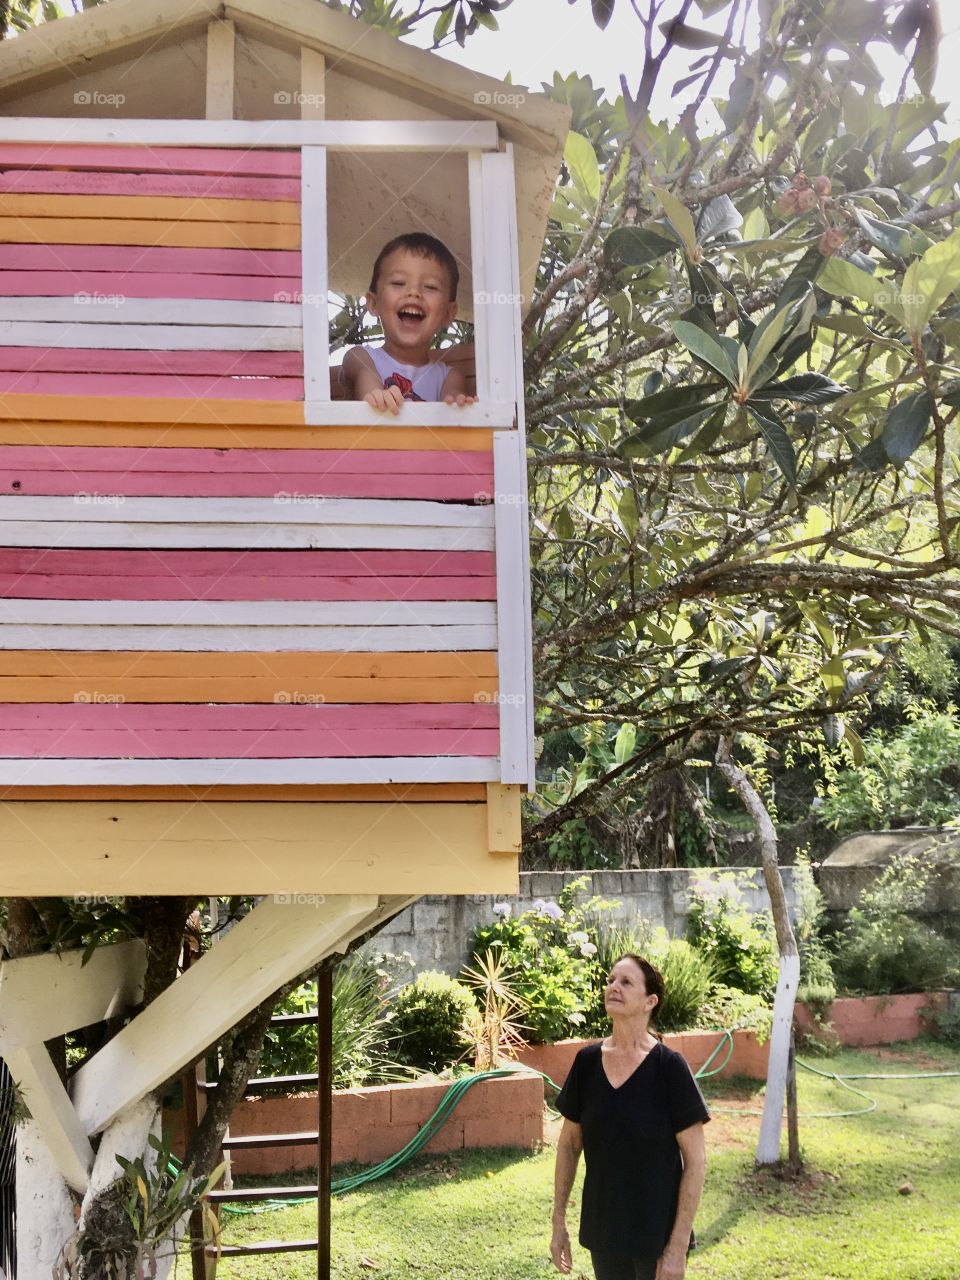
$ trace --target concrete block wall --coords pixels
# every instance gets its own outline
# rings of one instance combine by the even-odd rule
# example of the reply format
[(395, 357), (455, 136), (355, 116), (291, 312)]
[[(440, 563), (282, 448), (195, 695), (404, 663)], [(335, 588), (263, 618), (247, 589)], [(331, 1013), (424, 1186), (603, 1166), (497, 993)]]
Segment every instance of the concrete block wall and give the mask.
[[(495, 902), (507, 902), (515, 916), (530, 908), (537, 899), (555, 903), (564, 885), (587, 873), (590, 881), (582, 897), (599, 896), (618, 904), (602, 917), (615, 924), (634, 925), (644, 920), (651, 928), (664, 927), (673, 936), (684, 936), (692, 886), (700, 881), (720, 891), (721, 876), (733, 876), (749, 911), (759, 911), (769, 907), (761, 870), (755, 868), (726, 868), (721, 871), (676, 869), (592, 872), (522, 872), (520, 895), (498, 899), (490, 895), (430, 896), (421, 898), (378, 933), (366, 948), (371, 952), (410, 953), (417, 972), (436, 969), (455, 976), (467, 959), (467, 944), (475, 926), (492, 922)], [(795, 911), (792, 867), (782, 868), (789, 909)]]

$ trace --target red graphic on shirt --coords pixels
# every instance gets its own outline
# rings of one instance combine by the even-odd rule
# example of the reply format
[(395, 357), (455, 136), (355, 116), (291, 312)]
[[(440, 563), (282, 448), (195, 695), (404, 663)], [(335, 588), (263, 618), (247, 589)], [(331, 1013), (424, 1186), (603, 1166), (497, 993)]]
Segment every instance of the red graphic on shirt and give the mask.
[(397, 386), (401, 391), (402, 395), (405, 400), (422, 401), (422, 397), (415, 393), (412, 381), (397, 373), (393, 373), (384, 381), (384, 387)]

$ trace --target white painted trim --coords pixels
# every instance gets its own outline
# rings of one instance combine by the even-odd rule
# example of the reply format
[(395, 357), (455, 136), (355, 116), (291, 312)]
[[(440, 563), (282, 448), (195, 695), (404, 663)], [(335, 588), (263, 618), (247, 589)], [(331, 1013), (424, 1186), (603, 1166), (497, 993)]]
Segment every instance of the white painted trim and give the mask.
[(522, 374), (517, 364), (517, 349), (520, 331), (520, 295), (515, 280), (514, 256), (517, 251), (515, 239), (516, 200), (513, 179), (512, 156), (500, 153), (479, 155), (483, 206), (483, 292), (475, 295), (475, 325), (483, 312), (484, 318), (480, 326), (487, 334), (490, 377), (490, 397), (497, 402), (515, 403), (522, 397)]
[[(481, 405), (492, 402), (490, 355), (489, 315), (486, 308), (477, 301), (488, 292), (487, 248), (485, 224), (486, 217), (485, 196), (483, 181), (482, 155), (481, 151), (472, 151), (468, 158), (468, 191), (470, 223), (473, 293), (476, 393)], [(509, 419), (513, 422), (512, 405)]]
[[(443, 757), (350, 758), (324, 759), (265, 759), (233, 758), (198, 760), (124, 760), (0, 759), (0, 786), (169, 785), (241, 785), (336, 784), (486, 782), (499, 781), (499, 766), (494, 757)], [(0, 892), (3, 892), (3, 868), (0, 864)]]
[(493, 550), (493, 527), (481, 528), (363, 526), (279, 523), (271, 524), (206, 524), (166, 523), (53, 521), (49, 520), (19, 521), (0, 521), (0, 546), (45, 547), (130, 547), (156, 550), (168, 548), (313, 549), (489, 550)]
[(26, 1106), (64, 1181), (75, 1191), (82, 1193), (86, 1190), (94, 1160), (94, 1153), (65, 1088), (43, 1043), (14, 1049), (4, 1054), (4, 1058)]
[(326, 151), (321, 147), (303, 147), (302, 151), (301, 208), (302, 280), (301, 282), (304, 367), (304, 400), (329, 400), (330, 394), (328, 291), (327, 181)]
[(794, 1008), (800, 972), (800, 959), (796, 953), (780, 956), (780, 972), (775, 996), (766, 1088), (756, 1158), (758, 1164), (774, 1164), (780, 1160), (780, 1141), (786, 1089), (790, 1040)]
[(77, 523), (102, 522), (106, 514), (104, 507), (113, 506), (123, 523), (152, 522), (238, 524), (319, 524), (331, 526), (386, 526), (399, 530), (410, 528), (490, 529), (493, 524), (492, 506), (434, 502), (417, 499), (370, 499), (312, 498), (309, 494), (298, 501), (294, 494), (269, 498), (201, 497), (172, 498), (110, 495), (121, 500), (106, 504), (87, 497), (0, 494), (0, 522), (26, 520), (68, 521)]
[(197, 626), (268, 626), (272, 628), (307, 626), (338, 628), (365, 626), (379, 629), (385, 627), (455, 627), (496, 625), (496, 604), (491, 601), (292, 601), (261, 601), (69, 600), (0, 598), (0, 623), (106, 627), (124, 625), (187, 628)]
[(304, 407), (306, 424), (322, 426), (405, 427), (456, 428), (485, 428), (499, 430), (512, 430), (515, 425), (515, 406), (483, 402), (459, 408), (439, 402), (406, 402), (397, 415), (379, 412), (362, 401), (307, 401)]
[(105, 144), (109, 145), (238, 148), (295, 148), (312, 145), (347, 152), (398, 150), (404, 152), (454, 152), (497, 149), (498, 131), (494, 121), (309, 121), (277, 120), (255, 121), (127, 119), (3, 117), (0, 121), (0, 141), (42, 144)]
[(206, 47), (206, 76), (205, 115), (208, 120), (231, 120), (234, 113), (235, 38), (235, 25), (231, 20), (215, 19), (207, 24)]
[[(89, 295), (76, 294), (62, 297), (3, 297), (4, 320), (14, 322), (63, 323), (81, 327), (85, 331), (87, 323), (125, 325), (162, 325), (176, 328), (206, 325), (241, 326), (246, 328), (299, 327), (301, 320), (301, 309), (299, 303), (188, 299), (138, 298), (119, 296), (108, 303), (90, 302)], [(255, 337), (251, 345), (256, 349), (257, 343)]]
[[(41, 346), (61, 349), (82, 348), (157, 350), (297, 351), (302, 349), (302, 333), (298, 315), (296, 328), (267, 325), (219, 327), (183, 324), (161, 326), (107, 323), (90, 319), (73, 323), (0, 320), (0, 346)], [(264, 379), (259, 382), (264, 389), (263, 398), (270, 399), (270, 380)], [(192, 307), (193, 302), (181, 302), (182, 309)]]
[(101, 1133), (113, 1120), (194, 1059), (288, 980), (310, 969), (328, 955), (343, 950), (380, 906), (377, 895), (333, 895), (315, 905), (278, 901), (276, 896), (264, 899), (197, 962), (75, 1073), (71, 1089), (79, 1118), (87, 1134)]
[(493, 650), (497, 642), (497, 626), (389, 627), (277, 627), (266, 625), (252, 627), (96, 626), (23, 625), (0, 624), (0, 650), (57, 649), (84, 651), (110, 651), (251, 652), (305, 651), (312, 652), (433, 652)]
[(116, 1016), (142, 1000), (144, 971), (146, 961), (143, 941), (135, 940), (97, 947), (85, 964), (83, 951), (75, 950), (24, 957), (0, 962), (0, 1056), (7, 1058), (13, 1049), (38, 1044), (75, 1030)]
[(521, 492), (523, 473), (517, 434), (498, 434), (494, 441), (494, 466), (496, 502), (496, 545), (498, 624), (498, 693), (500, 716), (500, 781), (510, 784), (527, 782), (526, 631), (523, 620), (524, 606), (522, 541), (525, 534), (521, 521)]

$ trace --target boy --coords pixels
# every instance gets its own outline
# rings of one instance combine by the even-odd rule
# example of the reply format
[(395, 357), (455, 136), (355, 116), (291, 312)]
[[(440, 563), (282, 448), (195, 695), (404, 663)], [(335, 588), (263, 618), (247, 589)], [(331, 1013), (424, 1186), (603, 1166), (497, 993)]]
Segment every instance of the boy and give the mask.
[(366, 301), (369, 314), (379, 317), (385, 338), (382, 347), (354, 347), (345, 355), (340, 378), (350, 399), (363, 400), (376, 409), (397, 414), (404, 400), (440, 401), (461, 406), (476, 402), (467, 392), (464, 372), (428, 358), (435, 335), (455, 318), (459, 271), (453, 255), (440, 240), (423, 233), (409, 233), (394, 238), (382, 248), (376, 260)]

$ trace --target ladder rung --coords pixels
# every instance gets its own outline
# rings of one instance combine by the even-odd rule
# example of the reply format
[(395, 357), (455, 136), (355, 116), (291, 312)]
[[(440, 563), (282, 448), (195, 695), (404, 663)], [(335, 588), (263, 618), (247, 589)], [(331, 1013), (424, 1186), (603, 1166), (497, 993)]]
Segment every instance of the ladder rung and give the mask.
[(273, 1015), (270, 1021), (272, 1026), (284, 1026), (315, 1025), (317, 1022), (317, 1011), (301, 1014), (279, 1015)]
[[(310, 1084), (316, 1089), (318, 1085), (318, 1078), (316, 1073), (309, 1074), (256, 1078), (250, 1081), (245, 1092), (249, 1094), (254, 1094), (269, 1088), (291, 1088), (299, 1085)], [(216, 1082), (209, 1082), (199, 1082), (199, 1088), (207, 1092), (215, 1090), (218, 1086)]]
[(258, 1244), (227, 1246), (221, 1246), (218, 1251), (217, 1246), (209, 1245), (205, 1246), (204, 1253), (206, 1257), (232, 1257), (295, 1252), (317, 1251), (320, 1243), (314, 1239), (307, 1241), (275, 1242), (266, 1242)]
[(316, 1132), (296, 1132), (298, 1133), (231, 1137), (224, 1140), (222, 1144), (224, 1149), (267, 1149), (301, 1145), (316, 1145), (319, 1141), (320, 1135)]
[(212, 1203), (235, 1202), (249, 1202), (305, 1198), (316, 1198), (320, 1192), (317, 1184), (296, 1186), (256, 1188), (227, 1191), (223, 1190), (210, 1192), (205, 1198)]

